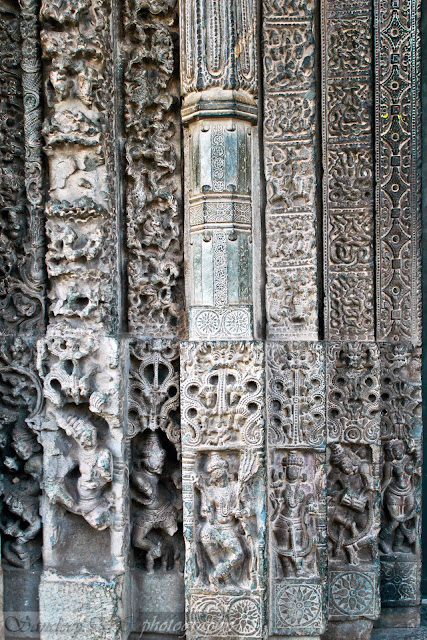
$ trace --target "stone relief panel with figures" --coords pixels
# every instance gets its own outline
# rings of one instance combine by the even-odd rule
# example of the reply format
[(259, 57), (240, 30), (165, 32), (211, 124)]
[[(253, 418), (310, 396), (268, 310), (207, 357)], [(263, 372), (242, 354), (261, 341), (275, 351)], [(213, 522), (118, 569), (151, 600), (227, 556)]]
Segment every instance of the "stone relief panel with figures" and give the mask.
[(387, 606), (403, 605), (412, 606), (418, 604), (420, 585), (421, 493), (422, 402), (421, 393), (421, 352), (420, 347), (380, 344), (382, 366), (381, 383), (381, 409), (382, 470), (381, 491), (382, 501), (381, 528), (379, 542), (382, 577), (381, 584), (381, 600)]
[(3, 506), (0, 516), (0, 530), (2, 534), (2, 552), (9, 565), (28, 569), (41, 559), (41, 542), (42, 521), (40, 515), (41, 483), (42, 477), (42, 448), (33, 429), (33, 422), (37, 420), (43, 405), (43, 398), (41, 382), (35, 369), (35, 338), (2, 338), (0, 345), (0, 448), (1, 452), (0, 483), (0, 494)]
[(184, 566), (184, 544), (182, 532), (181, 462), (181, 439), (179, 413), (179, 350), (175, 342), (164, 340), (130, 340), (130, 376), (128, 404), (128, 434), (131, 450), (130, 488), (132, 503), (132, 542), (135, 558), (135, 565), (150, 573), (158, 569), (164, 572), (175, 570), (182, 574)]
[(325, 570), (326, 564), (326, 503), (325, 498), (326, 476), (325, 457), (326, 435), (325, 404), (325, 360), (324, 345), (320, 343), (292, 342), (288, 343), (266, 343), (267, 384), (267, 448), (269, 563), (269, 614), (270, 634), (277, 635), (288, 633), (310, 635), (319, 635), (325, 630), (326, 596)]
[(123, 359), (122, 348), (115, 338), (97, 336), (89, 331), (58, 332), (53, 329), (48, 331), (46, 338), (38, 342), (38, 370), (43, 382), (45, 410), (37, 425), (44, 451), (44, 477), (43, 486), (46, 496), (44, 507), (44, 562), (48, 566), (56, 561), (63, 545), (69, 543), (67, 523), (75, 521), (63, 517), (67, 512), (82, 517), (91, 528), (99, 531), (110, 530), (108, 546), (114, 555), (117, 567), (124, 566), (129, 529), (126, 499), (123, 493), (127, 486), (127, 471), (124, 462), (124, 437), (121, 419), (123, 404), (120, 394)]
[(181, 348), (183, 485), (184, 531), (186, 546), (186, 591), (189, 604), (187, 623), (188, 632), (192, 638), (213, 637), (242, 637), (261, 638), (263, 631), (263, 599), (264, 595), (263, 552), (265, 546), (263, 446), (263, 345), (255, 342), (212, 343), (183, 343)]
[[(380, 525), (379, 515), (380, 423), (380, 360), (378, 348), (374, 343), (330, 343), (327, 347), (327, 389), (328, 465), (327, 488), (328, 510), (328, 572), (329, 616), (331, 620), (344, 622), (349, 619), (375, 619), (379, 613), (379, 580), (378, 537)], [(361, 594), (356, 598), (352, 598), (355, 589)]]

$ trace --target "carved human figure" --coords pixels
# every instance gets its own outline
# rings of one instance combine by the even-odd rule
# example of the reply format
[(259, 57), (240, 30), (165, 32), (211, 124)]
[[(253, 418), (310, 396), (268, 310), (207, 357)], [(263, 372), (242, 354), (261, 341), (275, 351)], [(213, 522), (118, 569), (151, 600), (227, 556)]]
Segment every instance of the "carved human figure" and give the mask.
[(375, 538), (378, 533), (373, 511), (373, 495), (375, 488), (369, 462), (361, 457), (350, 449), (345, 449), (341, 444), (332, 444), (330, 461), (331, 465), (331, 470), (328, 476), (328, 495), (330, 499), (329, 524), (329, 535), (334, 557), (339, 557), (342, 550), (347, 554), (350, 564), (356, 565), (360, 562), (359, 553), (364, 547), (370, 547), (372, 556), (375, 552)]
[[(155, 560), (161, 558), (162, 568), (166, 570), (167, 552), (164, 548), (162, 538), (152, 534), (153, 530), (162, 530), (172, 538), (178, 529), (178, 523), (182, 518), (177, 495), (173, 490), (180, 487), (179, 473), (172, 474), (171, 483), (162, 477), (166, 453), (160, 442), (157, 433), (154, 431), (149, 433), (141, 445), (135, 447), (133, 467), (130, 475), (132, 500), (137, 504), (133, 517), (132, 542), (134, 546), (147, 552), (146, 557), (146, 568), (148, 572), (153, 572)], [(175, 548), (175, 564), (179, 565), (178, 549)]]
[[(209, 582), (216, 591), (220, 588), (220, 582), (223, 583), (222, 588), (233, 587), (238, 578), (236, 571), (241, 566), (245, 559), (245, 550), (244, 535), (248, 536), (249, 531), (244, 521), (249, 514), (242, 503), (242, 484), (231, 477), (228, 460), (217, 453), (213, 453), (210, 457), (206, 468), (208, 479), (197, 477), (195, 483), (201, 494), (201, 501), (200, 514), (205, 520), (199, 530), (199, 538), (201, 547), (206, 553), (211, 565), (206, 570)], [(198, 564), (202, 564), (201, 557)]]
[(0, 483), (0, 495), (2, 496), (5, 509), (0, 524), (0, 528), (6, 536), (10, 536), (13, 540), (5, 539), (3, 546), (3, 554), (11, 565), (28, 568), (41, 557), (41, 544), (36, 539), (41, 530), (42, 523), (39, 512), (40, 484), (42, 472), (42, 456), (40, 452), (41, 448), (34, 436), (25, 426), (18, 423), (12, 430), (12, 446), (18, 457), (5, 456), (4, 461), (4, 466), (14, 473), (14, 481), (9, 477), (3, 479)]
[(409, 454), (405, 443), (397, 438), (385, 444), (386, 461), (383, 468), (382, 493), (382, 500), (385, 517), (383, 521), (379, 541), (380, 548), (385, 553), (408, 551), (405, 541), (411, 546), (415, 542), (417, 535), (417, 524), (416, 501), (414, 492), (415, 488), (414, 483), (415, 467), (413, 456)]
[[(78, 446), (77, 453), (77, 463), (80, 474), (76, 484), (75, 498), (68, 489), (65, 482), (65, 477), (59, 478), (47, 478), (44, 484), (46, 492), (54, 504), (58, 503), (63, 505), (70, 511), (82, 515), (87, 522), (95, 529), (102, 530), (112, 525), (112, 516), (110, 499), (105, 489), (112, 482), (113, 468), (113, 458), (109, 449), (99, 444), (96, 426), (88, 420), (75, 416), (59, 417), (59, 425), (66, 433), (74, 439)], [(76, 463), (70, 467), (76, 467)]]
[(278, 472), (273, 468), (271, 484), (272, 490), (270, 497), (273, 509), (271, 520), (277, 555), (284, 577), (305, 575), (307, 560), (315, 545), (315, 526), (314, 517), (316, 513), (316, 507), (313, 500), (313, 495), (302, 484), (306, 479), (306, 475), (303, 471), (304, 465), (304, 458), (293, 451), (282, 459), (283, 472)]

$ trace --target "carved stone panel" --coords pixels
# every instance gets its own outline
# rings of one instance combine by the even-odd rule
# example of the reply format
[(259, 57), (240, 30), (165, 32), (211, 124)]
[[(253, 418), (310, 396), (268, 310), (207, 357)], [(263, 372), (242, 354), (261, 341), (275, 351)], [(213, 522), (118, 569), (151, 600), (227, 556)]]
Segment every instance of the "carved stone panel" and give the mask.
[(189, 124), (188, 137), (189, 148), (188, 187), (188, 282), (190, 337), (194, 339), (247, 339), (253, 336), (253, 272), (252, 167), (255, 148), (253, 127), (250, 123), (234, 119), (204, 120)]
[[(244, 92), (253, 98), (257, 96), (257, 72), (256, 3), (252, 0), (233, 1), (225, 0), (185, 0), (181, 5), (180, 27), (181, 49), (181, 89), (184, 96), (197, 92), (208, 92), (206, 97), (211, 109), (214, 108), (215, 99), (222, 97), (209, 89), (219, 88), (229, 92), (229, 99), (239, 98)], [(247, 96), (242, 102), (249, 102)]]
[(381, 344), (382, 373), (381, 378), (381, 408), (382, 470), (381, 492), (382, 496), (381, 530), (379, 540), (381, 567), (381, 599), (383, 606), (414, 606), (420, 603), (421, 521), (421, 489), (422, 431), (421, 376), (421, 350), (417, 347), (404, 347), (399, 345)]
[(184, 533), (186, 546), (185, 574), (187, 605), (187, 634), (190, 639), (223, 638), (263, 638), (265, 521), (263, 448), (264, 440), (263, 396), (264, 392), (262, 344), (255, 342), (182, 343), (181, 352), (181, 368)]
[(329, 620), (344, 622), (350, 620), (372, 620), (379, 616), (379, 568), (377, 540), (380, 526), (379, 511), (380, 425), (380, 360), (378, 348), (374, 343), (354, 343), (330, 343), (327, 347), (327, 413), (328, 435), (328, 470), (327, 485), (328, 507), (328, 566)]
[(0, 496), (3, 506), (0, 516), (0, 529), (2, 537), (2, 555), (10, 565), (27, 569), (40, 560), (42, 521), (40, 515), (40, 510), (42, 467), (42, 455), (41, 448), (33, 428), (33, 421), (37, 419), (43, 404), (42, 384), (35, 370), (35, 339), (16, 337), (2, 339), (0, 343)]
[[(60, 332), (50, 329), (46, 337), (38, 342), (38, 369), (43, 382), (43, 391), (46, 404), (45, 413), (38, 423), (44, 456), (44, 564), (66, 573), (73, 567), (73, 563), (83, 564), (94, 572), (98, 563), (122, 571), (126, 561), (129, 530), (126, 498), (128, 475), (123, 433), (123, 400), (121, 396), (124, 353), (120, 342), (112, 338), (100, 337), (88, 331)], [(92, 545), (98, 540), (96, 551)]]
[(172, 341), (160, 340), (133, 340), (129, 344), (130, 366), (128, 410), (128, 433), (131, 449), (130, 487), (132, 503), (132, 538), (135, 566), (144, 572), (144, 581), (153, 580), (153, 586), (166, 579), (169, 572), (182, 574), (184, 566), (184, 544), (182, 530), (181, 465), (181, 439), (179, 413), (179, 348)]
[(3, 5), (0, 11), (0, 75), (1, 97), (0, 115), (1, 161), (0, 186), (0, 334), (10, 334), (21, 332), (33, 333), (42, 331), (44, 326), (44, 300), (43, 237), (41, 213), (42, 200), (40, 155), (41, 147), (39, 136), (40, 123), (38, 66), (34, 8), (30, 3), (24, 2), (21, 10)]
[(113, 330), (117, 327), (120, 292), (117, 276), (117, 256), (116, 217), (113, 180), (115, 176), (113, 145), (114, 119), (112, 58), (109, 20), (105, 5), (99, 0), (63, 6), (49, 0), (43, 0), (40, 16), (42, 26), (41, 39), (44, 68), (44, 87), (46, 114), (43, 130), (49, 167), (49, 200), (46, 212), (48, 219), (47, 230), (49, 249), (46, 259), (51, 283), (50, 292), (50, 322), (71, 326), (103, 327)]
[(129, 0), (125, 4), (125, 38), (126, 62), (124, 70), (125, 108), (125, 129), (127, 226), (129, 327), (130, 331), (156, 337), (181, 334), (184, 328), (183, 255), (183, 229), (180, 170), (181, 164), (178, 75), (176, 69), (178, 58), (177, 32), (178, 28), (178, 8), (175, 2), (156, 2), (136, 3)]
[(377, 241), (377, 329), (378, 339), (390, 342), (410, 342), (419, 343), (421, 332), (421, 253), (420, 248), (421, 218), (420, 169), (421, 151), (419, 90), (420, 86), (420, 37), (419, 33), (420, 2), (416, 0), (405, 0), (401, 2), (375, 2), (376, 82), (376, 199), (378, 212), (376, 233)]
[(315, 151), (316, 129), (314, 46), (313, 24), (315, 7), (313, 2), (284, 4), (265, 0), (264, 5), (263, 42), (264, 84), (264, 158), (267, 196), (266, 211), (266, 292), (267, 336), (273, 339), (317, 339), (318, 321), (317, 317), (316, 188), (316, 158)]
[(266, 352), (267, 376), (267, 447), (269, 570), (269, 633), (274, 636), (292, 635), (317, 636), (324, 632), (326, 623), (326, 508), (325, 491), (326, 485), (325, 462), (326, 433), (325, 406), (325, 368), (324, 345), (320, 343), (267, 343)]
[(368, 0), (357, 0), (352, 4), (322, 0), (322, 109), (324, 181), (323, 189), (324, 243), (325, 337), (331, 340), (368, 340), (374, 338), (374, 218), (373, 132), (373, 109), (374, 95), (372, 69), (373, 58), (372, 7)]

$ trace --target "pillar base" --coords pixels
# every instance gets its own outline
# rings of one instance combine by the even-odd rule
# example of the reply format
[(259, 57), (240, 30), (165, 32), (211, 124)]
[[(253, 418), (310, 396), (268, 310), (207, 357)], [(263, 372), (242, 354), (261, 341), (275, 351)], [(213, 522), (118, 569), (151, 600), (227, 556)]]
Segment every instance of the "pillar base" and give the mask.
[(374, 628), (417, 628), (420, 626), (421, 618), (421, 610), (420, 606), (409, 606), (407, 607), (386, 607), (382, 608), (380, 617), (374, 624)]
[(322, 636), (322, 640), (370, 640), (370, 638), (373, 626), (373, 620), (360, 619), (356, 620), (329, 622), (327, 632)]
[(40, 586), (40, 617), (41, 629), (40, 640), (71, 640), (80, 640), (85, 637), (94, 640), (124, 640), (125, 636), (123, 609), (122, 610), (124, 576), (115, 576), (109, 579), (100, 576), (90, 575), (64, 576), (52, 571), (46, 571), (42, 574)]

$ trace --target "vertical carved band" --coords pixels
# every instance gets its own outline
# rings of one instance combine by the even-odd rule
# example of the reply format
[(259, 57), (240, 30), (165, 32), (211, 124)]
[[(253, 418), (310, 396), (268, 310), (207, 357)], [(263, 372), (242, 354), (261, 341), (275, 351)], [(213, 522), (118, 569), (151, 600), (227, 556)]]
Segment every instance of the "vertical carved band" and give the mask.
[(176, 40), (178, 25), (178, 10), (173, 3), (137, 3), (127, 0), (125, 4), (125, 39), (126, 61), (124, 73), (127, 193), (127, 222), (129, 330), (144, 335), (164, 336), (181, 334), (185, 318), (183, 314), (182, 249), (182, 204), (181, 199), (179, 93), (176, 69), (178, 54)]
[(40, 15), (43, 29), (41, 35), (42, 51), (45, 62), (44, 90), (47, 116), (43, 126), (50, 176), (49, 201), (46, 209), (48, 248), (46, 259), (48, 274), (51, 280), (50, 299), (50, 323), (116, 330), (118, 321), (117, 314), (118, 291), (115, 201), (113, 197), (115, 180), (113, 133), (114, 129), (113, 80), (110, 29), (104, 5), (101, 9), (99, 0), (60, 8), (49, 0), (44, 0)]
[(355, 0), (345, 3), (322, 0), (322, 104), (324, 179), (324, 243), (325, 337), (331, 340), (374, 340), (374, 188), (373, 161), (373, 88), (372, 6), (368, 0)]
[(187, 635), (193, 640), (211, 638), (263, 638), (265, 524), (264, 448), (264, 361), (262, 344), (256, 342), (181, 343), (181, 373), (184, 531), (186, 548)]
[(382, 497), (381, 530), (379, 540), (381, 567), (381, 601), (383, 606), (414, 606), (420, 603), (420, 586), (421, 554), (420, 548), (421, 530), (421, 472), (422, 450), (421, 357), (420, 347), (409, 347), (384, 343), (380, 345), (382, 370), (381, 393), (382, 404), (381, 409), (382, 471), (381, 491)]
[(419, 342), (421, 327), (421, 272), (420, 231), (421, 227), (420, 176), (421, 139), (420, 134), (420, 69), (419, 65), (420, 47), (419, 15), (420, 7), (419, 0), (389, 0), (375, 3), (376, 71), (376, 145), (377, 183), (377, 329), (378, 339), (389, 342), (406, 341)]
[(280, 3), (264, 0), (263, 46), (264, 78), (264, 155), (267, 194), (266, 217), (266, 290), (267, 330), (269, 338), (313, 340), (318, 338), (316, 225), (317, 207), (316, 184), (316, 155), (315, 47), (313, 29), (315, 0)]
[(329, 558), (328, 564), (329, 620), (336, 621), (377, 618), (379, 614), (379, 568), (377, 539), (379, 531), (380, 408), (380, 358), (378, 348), (374, 343), (332, 343), (327, 346), (327, 381), (328, 477), (327, 481)]
[(267, 386), (267, 461), (268, 489), (268, 522), (270, 559), (269, 594), (269, 631), (272, 636), (319, 636), (325, 631), (326, 585), (326, 545), (325, 458), (326, 436), (325, 395), (325, 368), (324, 345), (320, 343), (293, 342), (289, 343), (269, 343), (266, 348)]

